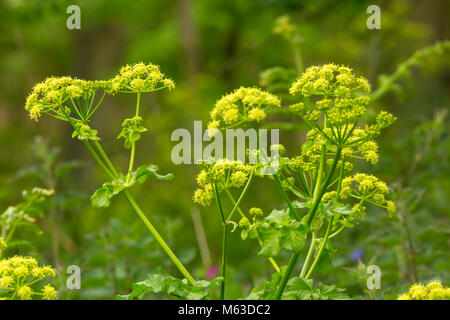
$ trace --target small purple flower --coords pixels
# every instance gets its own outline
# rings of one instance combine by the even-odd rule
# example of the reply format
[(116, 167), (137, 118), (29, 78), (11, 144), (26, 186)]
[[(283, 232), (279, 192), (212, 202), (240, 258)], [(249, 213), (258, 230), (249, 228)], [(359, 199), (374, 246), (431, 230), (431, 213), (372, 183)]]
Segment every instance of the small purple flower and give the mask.
[(364, 255), (364, 250), (362, 249), (357, 249), (353, 251), (352, 251), (350, 255), (350, 259), (354, 262), (356, 262), (363, 259)]
[(206, 273), (206, 277), (210, 279), (214, 278), (214, 277), (218, 276), (219, 272), (218, 271), (218, 267), (214, 265), (212, 266), (211, 266), (207, 269)]

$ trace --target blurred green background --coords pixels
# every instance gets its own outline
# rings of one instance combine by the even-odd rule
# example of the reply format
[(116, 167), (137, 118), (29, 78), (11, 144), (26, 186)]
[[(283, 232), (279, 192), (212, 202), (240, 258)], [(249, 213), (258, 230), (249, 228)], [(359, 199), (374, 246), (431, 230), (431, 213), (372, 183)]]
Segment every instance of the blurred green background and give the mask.
[[(197, 167), (193, 165), (174, 165), (171, 161), (171, 132), (177, 128), (193, 128), (193, 120), (208, 121), (209, 111), (222, 95), (240, 86), (260, 85), (260, 72), (272, 67), (295, 68), (292, 44), (272, 30), (278, 17), (289, 15), (299, 34), (299, 45), (305, 66), (332, 62), (351, 66), (358, 75), (366, 76), (376, 89), (378, 75), (393, 73), (398, 65), (419, 49), (448, 38), (450, 4), (446, 1), (413, 1), (221, 0), (81, 1), (49, 0), (0, 0), (0, 199), (1, 211), (20, 201), (21, 191), (34, 186), (55, 187), (56, 195), (46, 217), (37, 221), (42, 231), (20, 230), (20, 238), (29, 241), (9, 250), (8, 254), (31, 254), (50, 264), (57, 265), (61, 275), (59, 283), (63, 298), (111, 298), (118, 293), (128, 293), (133, 282), (142, 279), (159, 264), (175, 276), (176, 271), (124, 200), (118, 197), (109, 209), (93, 210), (88, 197), (106, 178), (79, 141), (70, 139), (71, 129), (63, 123), (44, 117), (37, 123), (29, 119), (24, 109), (24, 101), (34, 84), (50, 76), (68, 75), (91, 80), (111, 78), (122, 65), (142, 61), (158, 64), (166, 75), (175, 80), (177, 87), (171, 92), (161, 92), (143, 96), (142, 111), (148, 132), (139, 143), (137, 164), (157, 163), (163, 172), (173, 172), (176, 178), (170, 182), (152, 181), (133, 189), (133, 194), (182, 260), (197, 277), (204, 278), (213, 273), (220, 260), (221, 224), (215, 208), (199, 208), (192, 203)], [(447, 279), (450, 273), (449, 234), (449, 123), (447, 115), (450, 99), (450, 62), (448, 52), (424, 60), (422, 66), (412, 68), (409, 76), (400, 80), (398, 90), (385, 95), (374, 104), (375, 109), (385, 109), (398, 116), (398, 121), (380, 137), (381, 161), (373, 168), (361, 163), (360, 167), (382, 176), (391, 186), (400, 208), (397, 217), (389, 218), (380, 209), (372, 209), (359, 227), (343, 233), (336, 242), (337, 252), (333, 270), (324, 280), (346, 288), (353, 297), (365, 297), (364, 264), (379, 264), (383, 272), (382, 289), (376, 296), (390, 298), (416, 280)], [(247, 293), (252, 286), (270, 275), (270, 266), (256, 254), (258, 249), (252, 241), (242, 242), (237, 231), (231, 238), (229, 263), (235, 285), (228, 290), (231, 297)], [(125, 171), (129, 155), (116, 138), (123, 118), (134, 114), (134, 96), (121, 95), (107, 98), (93, 123), (114, 162)], [(253, 185), (243, 205), (247, 209), (253, 206), (260, 206), (267, 212), (284, 204), (275, 187), (266, 180)], [(65, 268), (73, 264), (82, 267), (82, 291), (67, 291), (64, 286)], [(290, 155), (297, 154), (305, 133), (288, 126), (281, 138)], [(368, 30), (366, 9), (371, 3), (381, 6), (381, 30)], [(73, 3), (81, 7), (81, 30), (68, 30), (66, 8)], [(194, 229), (193, 216), (202, 219), (209, 249), (201, 254)], [(288, 117), (275, 116), (274, 121), (301, 122)], [(50, 157), (52, 148), (60, 148), (54, 162)]]

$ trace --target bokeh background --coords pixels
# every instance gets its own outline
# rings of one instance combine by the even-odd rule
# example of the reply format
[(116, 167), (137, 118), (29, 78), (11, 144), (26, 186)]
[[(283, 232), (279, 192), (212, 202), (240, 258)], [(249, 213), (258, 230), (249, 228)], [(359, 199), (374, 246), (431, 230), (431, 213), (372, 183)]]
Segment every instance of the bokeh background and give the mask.
[[(148, 272), (161, 265), (172, 274), (178, 274), (124, 200), (118, 196), (109, 209), (93, 210), (88, 197), (105, 180), (81, 142), (72, 139), (70, 127), (48, 117), (37, 123), (29, 119), (24, 109), (24, 102), (33, 85), (49, 76), (67, 75), (87, 79), (110, 79), (122, 65), (143, 61), (157, 64), (177, 85), (176, 90), (143, 96), (142, 110), (148, 132), (139, 142), (137, 164), (157, 163), (163, 172), (173, 172), (176, 178), (172, 182), (151, 181), (132, 190), (138, 201), (187, 266), (199, 279), (214, 276), (220, 260), (221, 224), (216, 208), (198, 208), (192, 201), (198, 167), (194, 165), (174, 165), (171, 161), (171, 132), (177, 128), (193, 128), (193, 120), (208, 121), (209, 110), (222, 95), (240, 86), (265, 85), (260, 73), (272, 67), (296, 69), (292, 42), (273, 30), (278, 18), (287, 15), (297, 31), (296, 45), (306, 66), (331, 62), (350, 66), (359, 74), (367, 77), (376, 90), (380, 75), (395, 73), (397, 66), (417, 50), (448, 38), (450, 5), (446, 0), (427, 1), (246, 0), (168, 0), (132, 1), (0, 0), (0, 212), (20, 201), (22, 190), (36, 186), (54, 187), (56, 194), (45, 217), (37, 221), (41, 231), (19, 230), (20, 242), (8, 254), (33, 254), (42, 261), (57, 266), (60, 273), (59, 286), (63, 298), (110, 298), (129, 291), (133, 282), (144, 278)], [(377, 294), (377, 298), (391, 298), (412, 282), (448, 278), (450, 269), (449, 239), (450, 155), (447, 112), (450, 102), (450, 64), (449, 51), (426, 58), (398, 81), (397, 91), (384, 94), (374, 105), (375, 109), (387, 109), (399, 118), (380, 138), (381, 161), (373, 168), (362, 163), (357, 166), (381, 176), (390, 184), (400, 209), (396, 216), (389, 218), (385, 212), (373, 208), (357, 228), (343, 232), (336, 242), (337, 253), (332, 272), (324, 276), (324, 282), (347, 288), (352, 296), (365, 298), (365, 265), (378, 264), (383, 272), (382, 289)], [(234, 283), (229, 290), (230, 297), (241, 296), (271, 272), (265, 260), (257, 256), (258, 246), (251, 241), (242, 242), (237, 231), (231, 238), (229, 263)], [(92, 125), (99, 130), (104, 146), (120, 168), (126, 169), (128, 156), (117, 139), (122, 119), (134, 113), (134, 97), (121, 95), (107, 98)], [(284, 205), (273, 183), (263, 179), (253, 185), (243, 207), (259, 206), (268, 212)], [(275, 114), (272, 125), (284, 127), (281, 140), (290, 155), (298, 154), (304, 135), (301, 120)], [(82, 267), (82, 291), (67, 291), (64, 286), (65, 268), (73, 264)], [(381, 7), (381, 30), (368, 30), (366, 7), (375, 3)], [(68, 30), (66, 8), (73, 3), (81, 7), (81, 30)], [(199, 244), (194, 230), (205, 233), (207, 241)]]

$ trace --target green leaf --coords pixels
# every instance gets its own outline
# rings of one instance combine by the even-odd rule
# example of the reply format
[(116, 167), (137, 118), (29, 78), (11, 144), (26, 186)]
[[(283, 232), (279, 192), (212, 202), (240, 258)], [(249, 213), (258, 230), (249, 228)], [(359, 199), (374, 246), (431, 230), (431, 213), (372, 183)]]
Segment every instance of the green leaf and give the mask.
[(282, 298), (288, 300), (343, 300), (350, 299), (349, 296), (344, 293), (346, 289), (341, 289), (334, 286), (330, 286), (319, 283), (318, 288), (313, 288), (313, 279), (306, 280), (300, 277), (294, 277), (289, 280)]
[(282, 210), (274, 210), (264, 219), (267, 221), (271, 223), (273, 223), (280, 227), (289, 225), (292, 219), (290, 216), (289, 212), (286, 208)]
[(324, 248), (321, 255), (319, 260), (315, 268), (315, 271), (318, 271), (323, 273), (327, 273), (331, 270), (333, 269), (332, 261), (333, 257), (333, 253), (332, 251), (325, 248)]
[(322, 208), (323, 208), (324, 213), (329, 216), (340, 215), (349, 215), (354, 213), (354, 212), (350, 207), (348, 204), (343, 204), (337, 201), (333, 200), (325, 203)]
[(274, 257), (278, 255), (281, 249), (280, 238), (279, 230), (278, 230), (272, 226), (268, 225), (262, 225), (258, 227), (258, 231), (261, 239), (261, 249), (258, 254), (263, 256), (270, 257)]
[(113, 197), (113, 194), (108, 187), (103, 186), (95, 191), (93, 195), (91, 197), (91, 203), (94, 208), (104, 208), (109, 207), (111, 202), (111, 198)]
[(128, 187), (125, 183), (126, 178), (121, 173), (118, 177), (111, 181), (104, 183), (101, 188), (97, 189), (91, 197), (91, 203), (94, 208), (105, 208), (110, 206), (111, 200), (113, 197), (123, 190)]
[(331, 300), (350, 300), (351, 298), (346, 294), (345, 293), (345, 289), (338, 288), (333, 285), (329, 286), (321, 283), (319, 283), (319, 296), (321, 300), (326, 300), (324, 299)]
[(146, 132), (148, 130), (142, 126), (143, 120), (140, 116), (136, 116), (132, 118), (125, 119), (122, 124), (122, 129), (117, 138), (118, 139), (123, 138), (125, 139), (124, 144), (124, 148), (131, 148), (133, 144), (140, 139), (141, 135), (140, 133)]
[(276, 290), (278, 286), (279, 281), (281, 278), (282, 274), (280, 273), (273, 273), (270, 281), (262, 281), (261, 285), (256, 287), (252, 289), (250, 293), (245, 299), (248, 300), (273, 300), (275, 297)]
[(72, 134), (72, 138), (76, 137), (80, 140), (84, 141), (85, 140), (99, 140), (101, 139), (97, 137), (97, 130), (92, 129), (87, 123), (84, 123), (80, 121), (77, 121), (74, 125), (75, 129), (73, 133)]
[(171, 172), (165, 175), (161, 175), (157, 173), (159, 169), (157, 165), (151, 164), (147, 164), (149, 165), (143, 165), (138, 167), (132, 174), (136, 181), (141, 184), (147, 179), (148, 175), (153, 175), (159, 180), (171, 180), (175, 177), (174, 176)]
[(306, 238), (307, 234), (305, 229), (304, 228), (296, 227), (287, 227), (282, 229), (282, 235), (281, 243), (282, 247), (288, 250), (290, 250), (297, 253), (299, 252), (305, 247), (306, 243)]
[(152, 294), (165, 294), (179, 299), (188, 300), (199, 300), (206, 299), (209, 295), (208, 289), (216, 288), (223, 279), (219, 277), (211, 281), (200, 280), (202, 281), (197, 281), (192, 285), (185, 279), (181, 279), (170, 276), (165, 271), (158, 267), (156, 273), (150, 274), (145, 280), (134, 283), (132, 291), (127, 295), (120, 295), (116, 296), (116, 300), (132, 300), (136, 298), (142, 299), (145, 295)]
[(125, 189), (130, 187), (134, 185), (136, 181), (140, 184), (144, 182), (149, 175), (154, 175), (157, 179), (162, 180), (169, 180), (173, 179), (173, 174), (161, 175), (157, 173), (158, 167), (152, 163), (148, 165), (143, 165), (139, 167), (134, 171), (130, 172), (131, 179), (127, 182), (127, 176), (120, 174), (112, 180), (103, 184), (101, 188), (97, 189), (91, 197), (91, 203), (94, 208), (104, 208), (109, 207), (112, 198), (119, 193)]

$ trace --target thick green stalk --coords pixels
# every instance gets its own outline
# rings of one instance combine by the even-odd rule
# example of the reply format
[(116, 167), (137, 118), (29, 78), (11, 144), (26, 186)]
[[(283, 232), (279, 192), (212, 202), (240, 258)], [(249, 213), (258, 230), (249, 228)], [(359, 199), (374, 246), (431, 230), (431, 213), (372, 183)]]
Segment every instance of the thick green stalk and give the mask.
[(298, 257), (300, 253), (293, 253), (290, 258), (287, 268), (283, 276), (280, 284), (278, 288), (276, 293), (275, 300), (277, 300), (281, 299), (283, 293), (285, 288), (288, 281), (289, 275), (291, 274), (296, 262)]
[[(338, 146), (333, 162), (324, 182), (320, 189), (320, 181), (316, 182), (316, 189), (317, 189), (319, 186), (320, 190), (316, 195), (316, 191), (314, 193), (314, 197), (313, 206), (310, 212), (308, 218), (307, 223), (308, 229), (310, 226), (312, 221), (317, 210), (323, 195), (327, 189), (335, 170), (340, 157), (341, 151), (342, 150), (340, 146)], [(278, 290), (280, 294), (277, 293), (277, 300), (281, 297), (293, 268), (292, 265), (289, 269), (289, 264), (283, 277)], [(292, 253), (289, 263), (290, 264), (294, 259), (294, 265), (299, 253)], [(320, 179), (321, 173), (320, 168), (323, 168), (324, 157), (322, 159), (319, 169), (318, 179)]]
[(316, 244), (316, 240), (315, 233), (313, 233), (310, 246), (304, 263), (300, 274), (301, 277), (304, 277), (308, 269), (309, 265), (314, 253)]
[[(331, 230), (334, 218), (334, 215), (330, 220), (325, 234), (324, 239), (313, 263), (307, 275), (306, 274), (306, 279), (308, 279), (311, 275), (318, 262), (323, 251), (323, 249), (328, 239), (329, 239), (335, 236), (341, 231), (344, 229), (344, 226), (331, 235), (329, 235), (329, 234)], [(345, 161), (345, 155), (343, 155), (342, 159), (342, 163), (339, 178), (338, 185), (337, 189), (336, 200), (338, 200), (342, 185), (342, 180), (344, 175)], [(302, 278), (304, 275), (302, 270), (302, 272)]]
[(221, 276), (223, 279), (221, 283), (220, 290), (220, 300), (224, 300), (225, 292), (226, 278), (225, 280), (226, 274), (226, 252), (227, 232), (226, 230), (227, 222), (224, 215), (220, 199), (219, 189), (218, 191), (217, 185), (214, 185), (214, 187), (216, 195), (216, 201), (220, 214), (223, 226), (222, 248), (221, 274)]
[(123, 194), (133, 208), (142, 220), (152, 234), (163, 249), (178, 269), (182, 274), (192, 285), (196, 282), (181, 262), (176, 256), (164, 240), (160, 235), (156, 229), (148, 219), (132, 197), (129, 191), (125, 189), (123, 192)]
[(336, 168), (338, 162), (341, 154), (341, 150), (342, 150), (340, 146), (338, 146), (336, 152), (333, 162), (324, 182), (320, 189), (320, 190), (313, 203), (313, 206), (310, 213), (308, 217), (307, 223), (308, 227), (310, 226), (316, 212), (321, 200), (323, 195), (326, 191)]
[[(196, 283), (194, 279), (190, 274), (181, 262), (176, 256), (164, 240), (160, 235), (156, 229), (151, 223), (137, 204), (127, 189), (122, 192), (125, 197), (146, 226), (169, 257), (178, 269), (183, 276), (192, 284)], [(117, 172), (106, 154), (101, 146), (98, 141), (94, 141), (94, 143), (104, 159), (108, 163), (110, 168), (114, 172), (114, 176), (111, 173), (102, 161), (98, 156), (94, 149), (87, 143), (88, 148), (91, 153), (96, 161), (108, 175), (112, 178), (117, 177)]]
[(220, 293), (220, 300), (224, 300), (225, 298), (225, 286), (226, 280), (225, 282), (226, 272), (226, 258), (227, 238), (227, 232), (226, 227), (228, 226), (224, 223), (222, 233), (223, 231), (222, 240), (222, 255), (221, 276), (223, 277), (223, 281), (221, 282)]
[[(98, 141), (99, 140), (94, 140), (93, 143), (95, 148), (96, 148), (100, 155), (103, 159), (106, 164), (108, 169), (110, 170), (114, 177), (118, 176), (118, 173), (107, 155), (101, 145)], [(99, 161), (103, 163), (101, 160)], [(97, 158), (99, 157), (97, 156), (96, 156)]]
[[(136, 147), (136, 142), (132, 142), (131, 151), (130, 157), (129, 166), (128, 170), (126, 183), (128, 184), (130, 181), (131, 177), (131, 173), (133, 170), (135, 157)], [(137, 96), (136, 111), (135, 115), (136, 117), (139, 116), (140, 104), (141, 93), (139, 92), (138, 91)]]
[(320, 258), (327, 241), (328, 241), (328, 237), (333, 223), (334, 217), (334, 215), (330, 220), (323, 240), (316, 256), (305, 278), (306, 279), (308, 279), (310, 277)]
[[(278, 300), (281, 298), (290, 275), (294, 267), (300, 252), (296, 253), (294, 251), (291, 255), (287, 268), (284, 274), (283, 275), (281, 282), (277, 290), (276, 297), (275, 299)], [(280, 180), (277, 174), (274, 174), (274, 178), (276, 182), (278, 188), (282, 196), (291, 212), (292, 216), (293, 215), (298, 221), (299, 219), (295, 211), (289, 198), (282, 187), (281, 181)]]

